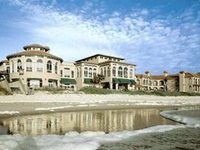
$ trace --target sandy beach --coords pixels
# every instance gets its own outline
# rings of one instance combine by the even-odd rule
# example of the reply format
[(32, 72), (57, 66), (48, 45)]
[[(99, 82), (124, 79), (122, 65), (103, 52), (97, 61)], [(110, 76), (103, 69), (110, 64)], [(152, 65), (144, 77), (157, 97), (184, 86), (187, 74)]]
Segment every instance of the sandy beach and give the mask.
[(75, 94), (40, 94), (30, 95), (18, 95), (4, 96), (0, 96), (0, 118), (12, 116), (22, 114), (20, 115), (33, 113), (33, 114), (53, 112), (56, 111), (72, 111), (85, 110), (108, 109), (133, 108), (138, 107), (174, 107), (187, 106), (200, 107), (200, 97), (196, 96), (197, 97), (171, 97), (151, 96), (129, 95), (122, 95), (113, 94), (109, 95)]

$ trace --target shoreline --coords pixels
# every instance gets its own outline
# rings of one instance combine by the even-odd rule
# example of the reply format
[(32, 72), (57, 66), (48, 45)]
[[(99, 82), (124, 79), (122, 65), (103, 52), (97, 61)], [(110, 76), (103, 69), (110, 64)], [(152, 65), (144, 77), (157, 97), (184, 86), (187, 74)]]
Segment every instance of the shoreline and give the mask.
[(21, 115), (41, 114), (46, 113), (60, 112), (79, 111), (90, 111), (94, 110), (113, 109), (123, 109), (144, 108), (172, 108), (176, 109), (180, 107), (196, 107), (200, 108), (200, 97), (188, 97), (184, 96), (178, 97), (169, 97), (136, 95), (124, 95), (118, 94), (104, 95), (82, 94), (37, 94), (35, 95), (20, 95), (4, 96), (0, 96), (0, 119), (10, 117)]

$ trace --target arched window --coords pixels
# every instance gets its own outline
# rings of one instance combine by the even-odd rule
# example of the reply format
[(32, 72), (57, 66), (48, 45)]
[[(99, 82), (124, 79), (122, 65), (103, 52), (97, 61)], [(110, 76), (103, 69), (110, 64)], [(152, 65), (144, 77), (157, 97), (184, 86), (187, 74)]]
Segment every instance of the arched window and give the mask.
[(122, 67), (119, 67), (118, 70), (118, 77), (122, 77)]
[(40, 59), (38, 59), (37, 62), (37, 72), (43, 72), (43, 61)]
[(22, 71), (22, 63), (20, 59), (17, 61), (17, 71), (18, 73), (21, 69)]
[(59, 73), (58, 72), (58, 63), (55, 63), (55, 74)]
[(152, 81), (149, 81), (149, 85), (152, 86)]
[(113, 67), (112, 71), (112, 75), (115, 76), (116, 76), (116, 67)]
[(92, 68), (89, 68), (89, 76), (91, 79), (92, 75)]
[(160, 81), (160, 86), (163, 86), (164, 85), (164, 81)]
[(126, 66), (124, 69), (124, 77), (127, 78), (128, 78), (128, 68)]
[(110, 67), (107, 67), (107, 76), (110, 77)]
[(84, 69), (84, 77), (88, 77), (88, 68), (86, 66)]
[(93, 68), (93, 77), (95, 77), (97, 73), (95, 72), (97, 71), (96, 68)]
[(31, 59), (27, 59), (26, 62), (26, 71), (28, 72), (32, 72), (32, 60)]
[(157, 81), (154, 81), (154, 86), (157, 86), (158, 85)]
[(129, 76), (129, 78), (133, 78), (133, 69), (130, 69)]
[(47, 63), (47, 71), (48, 73), (52, 73), (52, 62), (49, 60)]

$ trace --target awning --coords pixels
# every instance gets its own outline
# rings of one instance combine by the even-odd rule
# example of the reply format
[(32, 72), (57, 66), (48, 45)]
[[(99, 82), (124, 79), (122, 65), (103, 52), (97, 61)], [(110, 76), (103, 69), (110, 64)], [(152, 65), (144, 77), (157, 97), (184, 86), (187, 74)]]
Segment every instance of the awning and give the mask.
[(130, 84), (131, 83), (129, 79), (119, 79), (120, 83), (125, 84)]
[(84, 78), (84, 83), (89, 84), (93, 84), (93, 82), (94, 84), (93, 79), (88, 78)]
[(113, 83), (120, 83), (120, 80), (116, 78), (113, 78)]
[(76, 84), (76, 80), (75, 79), (61, 78), (60, 83), (63, 84), (69, 85), (70, 84)]
[(135, 80), (131, 79), (115, 78), (113, 78), (113, 83), (124, 84), (136, 84)]
[(136, 85), (136, 81), (132, 79), (130, 79), (131, 84)]

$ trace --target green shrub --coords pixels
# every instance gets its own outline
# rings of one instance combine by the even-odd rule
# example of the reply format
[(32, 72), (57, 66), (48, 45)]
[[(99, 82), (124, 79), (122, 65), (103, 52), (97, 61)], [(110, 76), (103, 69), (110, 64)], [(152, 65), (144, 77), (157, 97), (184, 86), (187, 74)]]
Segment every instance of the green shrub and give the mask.
[(66, 92), (66, 89), (60, 88), (56, 88), (42, 87), (44, 88), (33, 89), (36, 91), (44, 91), (54, 94), (62, 94), (65, 90)]
[(105, 89), (93, 87), (85, 87), (79, 90), (83, 92), (86, 94), (113, 94), (113, 91), (109, 89)]
[(200, 93), (193, 93), (181, 92), (177, 92), (161, 91), (162, 90), (154, 91), (147, 91), (139, 90), (135, 91), (123, 90), (115, 90), (105, 89), (93, 87), (85, 87), (79, 90), (83, 92), (86, 94), (120, 94), (137, 95), (147, 95), (164, 96), (200, 96)]

